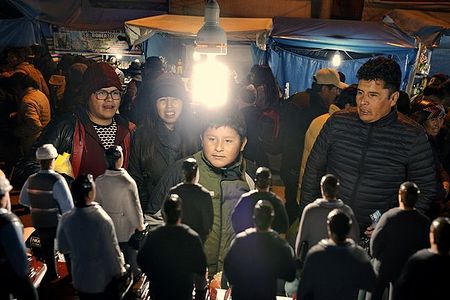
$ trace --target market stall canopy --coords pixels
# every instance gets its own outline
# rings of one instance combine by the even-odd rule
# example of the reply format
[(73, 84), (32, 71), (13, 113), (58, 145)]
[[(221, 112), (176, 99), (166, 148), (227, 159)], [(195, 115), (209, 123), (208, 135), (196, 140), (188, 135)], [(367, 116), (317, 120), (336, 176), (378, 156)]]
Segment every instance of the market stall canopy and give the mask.
[(386, 24), (371, 22), (336, 20), (307, 19), (299, 18), (275, 17), (273, 20), (273, 28), (270, 35), (275, 41), (279, 41), (286, 45), (310, 48), (318, 48), (349, 51), (360, 53), (380, 53), (402, 51), (406, 48), (416, 48), (416, 43), (414, 38)]
[(127, 20), (137, 18), (141, 18), (145, 16), (161, 14), (161, 11), (156, 11), (137, 9), (123, 9), (94, 7), (89, 0), (69, 0), (59, 1), (37, 0), (7, 0), (15, 7), (31, 20), (35, 20), (76, 30), (118, 30), (123, 29), (123, 23)]
[(392, 22), (402, 30), (410, 34), (418, 36), (424, 44), (430, 47), (436, 47), (439, 41), (439, 38), (443, 35), (450, 35), (450, 12), (421, 11), (413, 10), (404, 10), (396, 9), (388, 12), (384, 20), (386, 22)]
[[(173, 15), (166, 14), (155, 16), (132, 20), (125, 22), (125, 30), (133, 45), (141, 43), (156, 33), (161, 32), (183, 37), (195, 37), (198, 31), (204, 23), (204, 17), (197, 16)], [(228, 40), (233, 41), (254, 41), (257, 35), (269, 31), (272, 26), (272, 19), (268, 18), (220, 18), (220, 25), (226, 32)]]
[[(388, 56), (398, 62), (402, 71), (402, 88), (406, 89), (414, 72), (418, 48), (415, 38), (410, 36), (394, 27), (383, 23), (341, 20), (310, 19), (298, 18), (276, 17), (273, 20), (273, 27), (268, 40), (267, 54), (270, 65), (280, 86), (285, 86), (289, 81), (290, 87), (290, 96), (294, 92), (303, 91), (310, 87), (313, 81), (313, 76), (319, 69), (333, 67), (344, 73), (347, 79), (347, 83), (357, 83), (357, 72), (361, 65), (373, 56)], [(340, 50), (343, 59), (339, 67), (334, 67), (330, 59), (326, 56), (320, 56), (319, 53), (333, 53)]]

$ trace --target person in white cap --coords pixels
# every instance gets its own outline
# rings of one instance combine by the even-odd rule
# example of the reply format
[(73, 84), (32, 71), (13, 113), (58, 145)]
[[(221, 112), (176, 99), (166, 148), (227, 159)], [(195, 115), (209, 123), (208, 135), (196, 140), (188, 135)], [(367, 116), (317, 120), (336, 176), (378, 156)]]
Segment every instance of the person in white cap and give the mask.
[(71, 210), (74, 206), (72, 196), (66, 180), (59, 174), (54, 171), (55, 159), (58, 155), (56, 148), (51, 144), (44, 144), (36, 150), (36, 158), (39, 162), (40, 166), (40, 171), (30, 176), (26, 181), (21, 190), (19, 200), (20, 204), (31, 208), (31, 214), (32, 224), (36, 229), (39, 235), (41, 243), (43, 258), (47, 266), (48, 270), (44, 279), (50, 281), (58, 277), (55, 264), (54, 245), (54, 241), (59, 220), (64, 213)]
[(9, 193), (12, 188), (8, 180), (0, 169), (0, 283), (0, 299), (10, 299), (11, 294), (16, 299), (37, 299), (37, 293), (30, 281), (28, 277), (29, 270), (25, 246), (23, 240), (23, 227), (18, 217), (7, 208), (10, 202)]
[(341, 90), (349, 86), (341, 81), (338, 71), (334, 69), (325, 68), (317, 71), (313, 78), (314, 80), (311, 88), (293, 95), (287, 100), (281, 115), (281, 131), (280, 131), (283, 155), (280, 173), (281, 177), (285, 186), (286, 208), (291, 225), (300, 215), (298, 205), (296, 201), (300, 167), (302, 158), (305, 134), (313, 119), (328, 112), (330, 105), (334, 103)]

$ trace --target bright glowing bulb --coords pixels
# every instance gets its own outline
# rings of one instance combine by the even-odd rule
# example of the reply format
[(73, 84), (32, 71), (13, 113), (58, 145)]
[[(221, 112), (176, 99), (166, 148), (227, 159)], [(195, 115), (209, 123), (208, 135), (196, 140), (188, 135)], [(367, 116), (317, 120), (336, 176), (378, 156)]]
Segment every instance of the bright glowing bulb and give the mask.
[(332, 60), (332, 64), (335, 68), (336, 67), (340, 66), (341, 62), (341, 57), (339, 51), (336, 51), (336, 52), (333, 57)]
[(215, 108), (224, 106), (227, 102), (228, 94), (229, 79), (230, 75), (229, 70), (225, 65), (215, 60), (215, 56), (211, 55), (210, 57), (208, 54), (208, 59), (203, 62), (196, 63), (193, 68), (192, 81), (192, 91), (193, 101), (203, 106), (210, 108)]
[(198, 61), (201, 59), (201, 54), (195, 51), (194, 50), (193, 56), (193, 60), (197, 62)]

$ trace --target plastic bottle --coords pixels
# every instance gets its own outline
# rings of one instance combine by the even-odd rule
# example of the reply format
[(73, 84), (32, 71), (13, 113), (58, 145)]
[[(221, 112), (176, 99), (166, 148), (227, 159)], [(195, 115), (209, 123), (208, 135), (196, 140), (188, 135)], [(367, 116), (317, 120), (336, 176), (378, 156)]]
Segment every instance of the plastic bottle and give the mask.
[(285, 83), (284, 94), (284, 99), (288, 99), (289, 97), (289, 91), (290, 83), (288, 82)]

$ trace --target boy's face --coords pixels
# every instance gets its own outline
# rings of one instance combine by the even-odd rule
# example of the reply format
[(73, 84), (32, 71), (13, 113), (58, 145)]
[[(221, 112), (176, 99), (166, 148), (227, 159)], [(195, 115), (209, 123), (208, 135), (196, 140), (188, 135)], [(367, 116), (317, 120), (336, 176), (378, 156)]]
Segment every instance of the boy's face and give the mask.
[(207, 160), (216, 168), (222, 168), (228, 166), (237, 158), (239, 154), (244, 148), (247, 142), (245, 137), (242, 141), (236, 130), (227, 126), (223, 126), (218, 128), (210, 127), (203, 133), (202, 140), (203, 152)]

